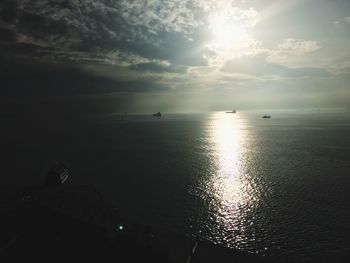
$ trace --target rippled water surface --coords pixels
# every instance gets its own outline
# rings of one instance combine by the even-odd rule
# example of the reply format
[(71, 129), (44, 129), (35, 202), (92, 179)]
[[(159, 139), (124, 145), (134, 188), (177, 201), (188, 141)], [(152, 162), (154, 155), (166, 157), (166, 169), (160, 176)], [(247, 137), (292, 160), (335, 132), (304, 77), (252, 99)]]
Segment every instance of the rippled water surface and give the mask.
[(3, 137), (2, 151), (7, 153), (5, 171), (12, 175), (10, 181), (41, 182), (46, 168), (53, 161), (59, 159), (69, 164), (73, 173), (72, 183), (95, 184), (128, 217), (139, 222), (167, 228), (208, 239), (223, 245), (268, 255), (278, 259), (300, 260), (319, 259), (328, 255), (348, 255), (350, 250), (350, 111), (277, 111), (272, 113), (272, 119), (261, 119), (262, 112), (240, 112), (233, 114), (218, 112), (207, 114), (177, 115), (165, 115), (159, 119), (148, 116), (122, 116), (116, 115), (88, 117), (77, 121), (53, 124), (48, 128), (38, 122), (26, 127), (26, 134), (21, 133), (23, 126), (10, 123)]

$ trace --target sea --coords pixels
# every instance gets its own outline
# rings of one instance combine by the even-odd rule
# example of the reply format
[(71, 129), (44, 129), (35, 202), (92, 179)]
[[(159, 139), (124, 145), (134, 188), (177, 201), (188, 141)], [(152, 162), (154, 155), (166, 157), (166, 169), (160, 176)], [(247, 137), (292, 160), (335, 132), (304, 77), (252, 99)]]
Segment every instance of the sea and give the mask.
[[(336, 262), (350, 262), (350, 111), (345, 109), (312, 109), (302, 110), (237, 111), (237, 113), (213, 112), (197, 114), (164, 114), (159, 119), (151, 114), (143, 115), (114, 113), (110, 114), (84, 115), (73, 118), (57, 118), (53, 115), (38, 119), (17, 117), (4, 119), (1, 132), (2, 179), (0, 184), (4, 189), (32, 185), (41, 185), (49, 168), (57, 161), (65, 163), (69, 167), (71, 174), (70, 183), (77, 185), (93, 185), (127, 218), (131, 221), (208, 240), (221, 245), (267, 256), (279, 261), (319, 261), (325, 258), (334, 258)], [(270, 120), (261, 117), (265, 114), (271, 114)]]

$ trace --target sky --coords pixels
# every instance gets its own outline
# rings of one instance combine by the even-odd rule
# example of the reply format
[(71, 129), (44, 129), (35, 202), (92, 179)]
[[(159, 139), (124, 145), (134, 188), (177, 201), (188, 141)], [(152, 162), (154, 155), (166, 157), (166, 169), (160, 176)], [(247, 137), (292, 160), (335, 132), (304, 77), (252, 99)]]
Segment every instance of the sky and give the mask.
[(158, 112), (195, 112), (233, 109), (346, 107), (350, 106), (350, 1), (345, 0), (140, 0), (1, 0), (0, 5), (0, 98), (2, 106), (9, 112), (23, 108), (37, 112), (59, 110), (66, 113), (129, 112), (141, 113)]

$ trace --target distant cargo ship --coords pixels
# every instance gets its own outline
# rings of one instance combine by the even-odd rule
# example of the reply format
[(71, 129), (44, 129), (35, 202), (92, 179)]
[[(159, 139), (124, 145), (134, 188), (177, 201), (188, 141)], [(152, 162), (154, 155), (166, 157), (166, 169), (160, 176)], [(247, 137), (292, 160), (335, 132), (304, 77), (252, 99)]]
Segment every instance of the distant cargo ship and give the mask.
[(236, 110), (234, 109), (231, 111), (225, 112), (228, 113), (236, 113)]

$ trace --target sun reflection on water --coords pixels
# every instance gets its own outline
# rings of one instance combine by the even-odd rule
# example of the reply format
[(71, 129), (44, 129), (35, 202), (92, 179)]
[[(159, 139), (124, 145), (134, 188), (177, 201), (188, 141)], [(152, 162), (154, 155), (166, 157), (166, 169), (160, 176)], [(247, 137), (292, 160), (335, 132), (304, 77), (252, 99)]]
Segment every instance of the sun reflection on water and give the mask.
[(210, 173), (201, 183), (201, 188), (207, 202), (212, 225), (208, 226), (217, 238), (235, 246), (241, 246), (251, 238), (244, 234), (247, 227), (252, 224), (251, 212), (258, 200), (256, 188), (249, 177), (247, 161), (249, 156), (248, 147), (249, 141), (247, 137), (247, 132), (245, 120), (238, 114), (227, 114), (223, 111), (212, 115), (207, 125), (207, 142), (210, 147), (210, 152), (211, 166)]
[(232, 204), (243, 205), (250, 201), (249, 190), (249, 185), (245, 178), (245, 164), (246, 158), (245, 153), (246, 141), (243, 121), (236, 115), (221, 113), (217, 113), (213, 116), (209, 138), (212, 140), (216, 157), (216, 168), (217, 172), (213, 175), (212, 180), (214, 193), (216, 197), (220, 197), (222, 203), (228, 205)]

